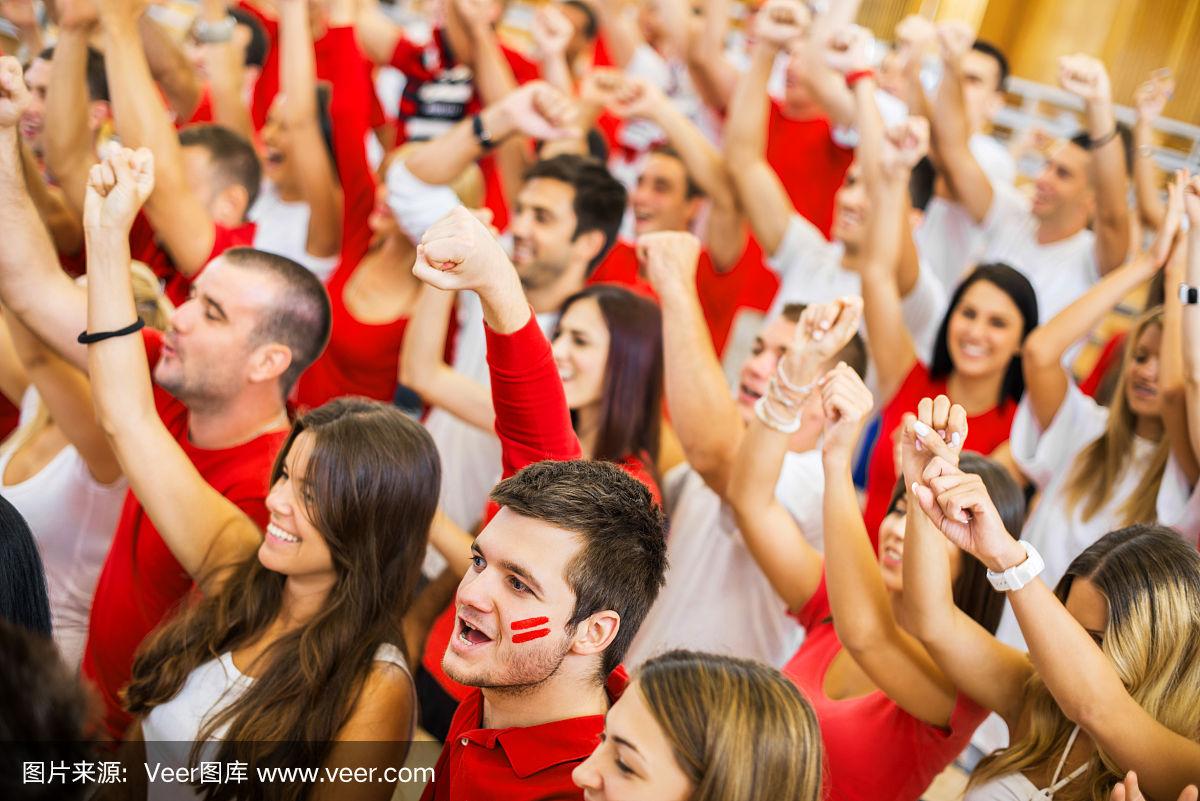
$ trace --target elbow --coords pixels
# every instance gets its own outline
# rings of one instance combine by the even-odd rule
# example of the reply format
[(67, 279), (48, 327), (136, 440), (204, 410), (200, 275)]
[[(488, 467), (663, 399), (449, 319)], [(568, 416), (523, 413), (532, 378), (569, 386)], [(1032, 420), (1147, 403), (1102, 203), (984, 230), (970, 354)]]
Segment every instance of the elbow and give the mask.
[(877, 653), (894, 632), (878, 620), (872, 619), (871, 615), (838, 615), (836, 609), (833, 616), (835, 628), (840, 644), (857, 661), (861, 662), (860, 658), (869, 653)]
[(1047, 341), (1043, 329), (1036, 329), (1027, 336), (1021, 351), (1022, 363), (1025, 370), (1043, 370), (1055, 367), (1059, 364), (1062, 357), (1061, 352)]

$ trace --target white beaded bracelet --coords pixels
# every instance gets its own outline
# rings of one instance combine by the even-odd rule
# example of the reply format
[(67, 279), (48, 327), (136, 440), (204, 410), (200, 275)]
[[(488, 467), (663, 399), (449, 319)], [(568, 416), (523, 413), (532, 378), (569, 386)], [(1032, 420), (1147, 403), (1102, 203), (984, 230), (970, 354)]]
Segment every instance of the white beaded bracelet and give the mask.
[(768, 406), (769, 396), (765, 395), (757, 400), (754, 407), (756, 417), (769, 428), (780, 433), (787, 434), (795, 433), (800, 428), (802, 415), (798, 414), (791, 420), (783, 420), (776, 417), (772, 414)]

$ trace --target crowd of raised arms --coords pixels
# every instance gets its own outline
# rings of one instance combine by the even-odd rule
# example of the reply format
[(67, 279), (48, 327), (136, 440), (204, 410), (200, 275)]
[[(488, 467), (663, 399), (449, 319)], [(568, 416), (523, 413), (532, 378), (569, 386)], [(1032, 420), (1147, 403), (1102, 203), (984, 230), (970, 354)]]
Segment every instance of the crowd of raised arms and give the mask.
[[(1200, 178), (1156, 166), (1155, 125), (1175, 87), (1159, 70), (1136, 93), (1136, 127), (1118, 125), (1106, 66), (1086, 53), (1061, 56), (1057, 80), (1081, 110), (1075, 136), (993, 135), (1009, 72), (1005, 54), (961, 23), (906, 17), (882, 44), (856, 23), (859, 1), (768, 0), (732, 27), (734, 0), (547, 0), (520, 23), (531, 44), (503, 29), (504, 0), (443, 0), (426, 9), (381, 7), (373, 0), (206, 0), (170, 10), (134, 0), (2, 0), (17, 43), (0, 61), (0, 706), (0, 796), (6, 798), (391, 799), (404, 783), (262, 779), (260, 767), (402, 768), (433, 742), (423, 800), (919, 801), (938, 777), (960, 776), (965, 801), (1197, 801), (1200, 763)], [(134, 782), (33, 784), (24, 763), (118, 761)], [(207, 781), (194, 769), (209, 763), (250, 766), (249, 781)], [(158, 783), (141, 765), (185, 767), (185, 781)]]

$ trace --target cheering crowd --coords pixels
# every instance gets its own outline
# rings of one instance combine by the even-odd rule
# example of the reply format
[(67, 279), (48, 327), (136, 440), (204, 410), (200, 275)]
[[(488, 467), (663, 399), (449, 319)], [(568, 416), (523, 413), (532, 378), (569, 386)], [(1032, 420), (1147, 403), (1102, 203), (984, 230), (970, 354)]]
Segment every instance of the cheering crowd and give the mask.
[[(884, 42), (856, 24), (858, 1), (767, 0), (736, 26), (733, 0), (545, 0), (514, 36), (503, 0), (454, 0), (392, 8), (361, 0), (198, 0), (180, 34), (145, 0), (4, 0), (0, 13), (19, 34), (14, 54), (0, 57), (0, 575), (0, 737), (3, 798), (84, 798), (96, 788), (33, 786), (11, 774), (23, 761), (114, 754), (136, 774), (144, 763), (398, 768), (421, 739), (443, 742), (423, 799), (918, 801), (948, 767), (966, 776), (965, 801), (1198, 801), (1200, 733), (1200, 176), (1157, 167), (1155, 124), (1176, 87), (1159, 71), (1136, 92), (1136, 126), (1118, 125), (1106, 66), (1087, 54), (1062, 55), (1058, 81), (1081, 109), (1075, 136), (993, 131), (1010, 69), (1004, 53), (963, 24), (906, 17)], [(97, 798), (392, 799), (393, 784), (192, 783), (98, 790)]]

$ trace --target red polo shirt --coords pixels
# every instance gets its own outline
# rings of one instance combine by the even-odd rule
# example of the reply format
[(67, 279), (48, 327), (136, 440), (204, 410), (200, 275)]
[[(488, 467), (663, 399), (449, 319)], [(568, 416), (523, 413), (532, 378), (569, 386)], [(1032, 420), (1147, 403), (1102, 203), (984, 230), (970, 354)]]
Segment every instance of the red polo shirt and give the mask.
[[(544, 801), (564, 799), (582, 799), (582, 792), (571, 779), (572, 772), (598, 745), (605, 719), (603, 714), (566, 719), (529, 727), (483, 729), (483, 694), (475, 688), (460, 704), (452, 721), (448, 737), (435, 768), (435, 779), (426, 788), (421, 801), (461, 801), (484, 799), (504, 799), (508, 801)], [(609, 676), (606, 687), (611, 704), (619, 698), (629, 682), (624, 667), (618, 666)]]

